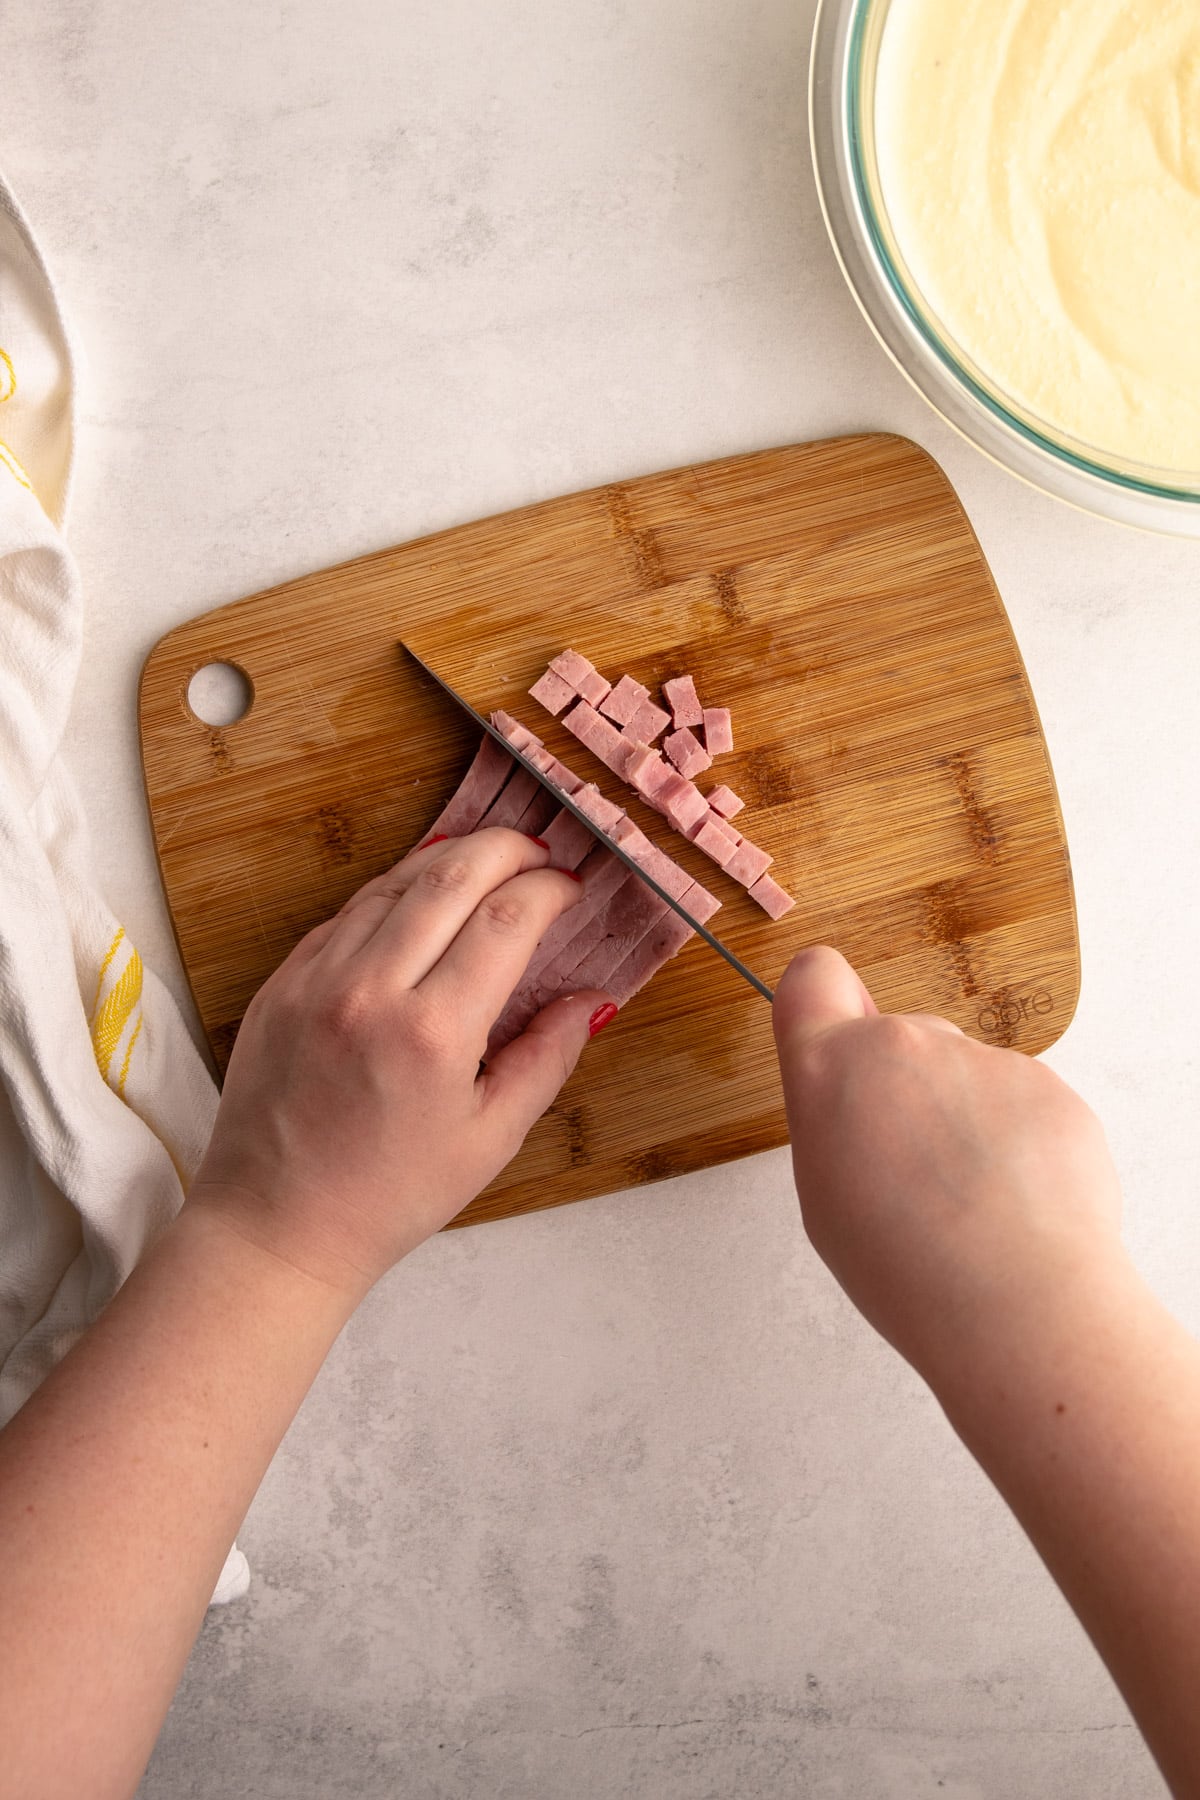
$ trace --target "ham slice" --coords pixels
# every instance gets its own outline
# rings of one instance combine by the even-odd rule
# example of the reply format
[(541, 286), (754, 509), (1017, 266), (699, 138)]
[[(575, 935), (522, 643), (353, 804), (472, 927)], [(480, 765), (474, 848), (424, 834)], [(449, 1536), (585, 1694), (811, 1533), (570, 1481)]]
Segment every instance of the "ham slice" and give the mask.
[[(555, 866), (578, 868), (584, 889), (576, 906), (558, 918), (541, 940), (522, 979), (489, 1036), (487, 1055), (491, 1056), (517, 1035), (550, 999), (588, 987), (603, 987), (620, 972), (622, 1004), (692, 935), (691, 927), (681, 920), (627, 867), (597, 844), (579, 821), (561, 808), (540, 833), (550, 847)], [(582, 784), (510, 715), (497, 712), (491, 721), (513, 741), (531, 738), (530, 760), (553, 778), (554, 765), (576, 786), (573, 802), (616, 841), (674, 899), (680, 900), (699, 923), (706, 923), (721, 903), (657, 846), (593, 784)], [(553, 800), (527, 772), (518, 768), (498, 797), (477, 823), (503, 823), (508, 812), (516, 810), (529, 781), (546, 802)], [(518, 816), (523, 822), (536, 802), (527, 801)], [(667, 928), (666, 920), (675, 919), (678, 929)], [(502, 761), (504, 753), (489, 739)]]
[(663, 695), (671, 711), (674, 724), (677, 730), (684, 727), (703, 725), (703, 711), (697, 694), (693, 677), (689, 674), (668, 681), (663, 684)]
[[(607, 978), (605, 987), (619, 1006), (634, 994), (676, 954), (693, 934), (691, 928), (676, 914), (668, 912), (657, 926), (639, 942), (618, 967)], [(682, 901), (700, 924), (706, 924), (720, 904), (698, 884), (691, 884), (691, 891), (684, 894)]]

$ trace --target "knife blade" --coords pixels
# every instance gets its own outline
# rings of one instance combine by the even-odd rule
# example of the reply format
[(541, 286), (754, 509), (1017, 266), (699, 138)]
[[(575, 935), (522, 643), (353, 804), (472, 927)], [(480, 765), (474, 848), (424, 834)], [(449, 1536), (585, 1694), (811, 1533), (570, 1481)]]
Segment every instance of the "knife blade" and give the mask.
[(474, 721), (478, 728), (494, 740), (555, 799), (557, 803), (590, 832), (606, 850), (639, 879), (769, 1003), (774, 997), (772, 990), (710, 931), (686, 911), (685, 907), (664, 890), (630, 855), (573, 803), (572, 799), (560, 789), (460, 694), (402, 640), (399, 646), (449, 698)]

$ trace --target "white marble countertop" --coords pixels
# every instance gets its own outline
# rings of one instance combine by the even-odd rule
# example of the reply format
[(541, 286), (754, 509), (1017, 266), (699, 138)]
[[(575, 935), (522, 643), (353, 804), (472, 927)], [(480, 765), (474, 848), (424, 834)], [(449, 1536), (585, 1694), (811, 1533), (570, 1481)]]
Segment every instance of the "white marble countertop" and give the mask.
[[(946, 430), (883, 358), (842, 284), (819, 217), (807, 151), (804, 78), (813, 0), (513, 0), (240, 1), (47, 0), (6, 16), (3, 164), (42, 238), (85, 353), (72, 536), (89, 595), (87, 649), (70, 741), (109, 895), (143, 952), (187, 1002), (150, 848), (137, 757), (133, 700), (143, 654), (175, 622), (293, 574), (537, 498), (694, 459), (860, 428), (899, 430), (928, 447), (956, 482), (1004, 593), (1043, 713), (1073, 850), (1086, 974), (1077, 1021), (1049, 1059), (1101, 1112), (1125, 1181), (1128, 1241), (1152, 1285), (1193, 1328), (1200, 1327), (1198, 978), (1200, 551), (1079, 516), (1023, 488)], [(916, 1379), (858, 1320), (805, 1245), (783, 1155), (434, 1241), (380, 1287), (347, 1331), (274, 1466), (241, 1534), (256, 1576), (249, 1598), (209, 1621), (141, 1792), (154, 1800), (226, 1796), (697, 1800), (1015, 1795), (1027, 1800), (1133, 1800), (1162, 1791), (1120, 1703), (1041, 1566)]]

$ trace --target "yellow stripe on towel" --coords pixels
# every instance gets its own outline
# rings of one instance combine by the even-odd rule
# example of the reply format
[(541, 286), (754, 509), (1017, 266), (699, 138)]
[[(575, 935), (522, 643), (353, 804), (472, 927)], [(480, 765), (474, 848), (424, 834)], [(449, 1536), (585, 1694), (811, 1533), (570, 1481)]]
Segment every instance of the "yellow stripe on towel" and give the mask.
[(140, 1011), (127, 1046), (116, 1088), (118, 1095), (124, 1099), (124, 1091), (134, 1047), (137, 1042), (144, 1024), (144, 1015)]
[(143, 966), (139, 954), (134, 949), (125, 968), (96, 1014), (92, 1024), (91, 1035), (96, 1062), (102, 1077), (107, 1080), (109, 1067), (114, 1052), (132, 1013), (141, 1000), (143, 980)]

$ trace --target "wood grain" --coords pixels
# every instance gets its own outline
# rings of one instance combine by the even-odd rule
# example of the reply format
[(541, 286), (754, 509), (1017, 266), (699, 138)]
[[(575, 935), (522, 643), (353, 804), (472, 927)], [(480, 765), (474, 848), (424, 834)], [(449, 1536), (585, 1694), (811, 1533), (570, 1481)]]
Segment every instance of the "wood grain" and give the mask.
[[(508, 707), (607, 792), (726, 902), (713, 929), (771, 984), (801, 945), (832, 941), (855, 962), (884, 1010), (938, 1010), (978, 1037), (1035, 1054), (1063, 1032), (1077, 1003), (1079, 954), (1068, 854), (1049, 761), (1021, 659), (981, 549), (946, 478), (926, 454), (904, 439), (874, 435), (778, 449), (632, 480), (485, 520), (306, 577), (209, 613), (168, 634), (147, 658), (139, 697), (143, 762), (160, 868), (183, 961), (217, 1063), (223, 1069), (247, 1001), (296, 940), (418, 839), (458, 780), (476, 746), (454, 710), (397, 650), (402, 637), (481, 710)], [(466, 1223), (539, 1208), (681, 1173), (784, 1143), (785, 1127), (767, 1007), (712, 953), (694, 941), (596, 1042), (517, 1160), (461, 1218)], [(774, 872), (800, 903), (777, 925), (637, 802), (524, 693), (552, 656), (570, 642), (613, 678), (626, 670), (650, 685), (689, 670), (709, 703), (732, 707), (738, 746), (701, 785), (727, 781), (749, 804), (739, 824), (777, 857)], [(201, 724), (186, 704), (192, 673), (214, 659), (242, 667), (255, 690), (250, 713), (225, 731)]]

